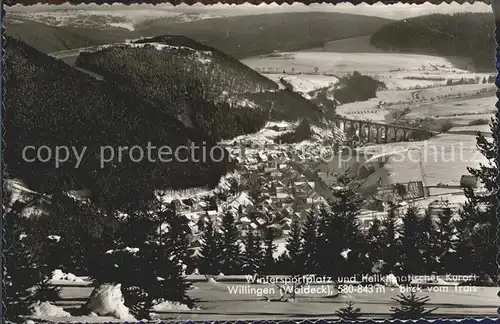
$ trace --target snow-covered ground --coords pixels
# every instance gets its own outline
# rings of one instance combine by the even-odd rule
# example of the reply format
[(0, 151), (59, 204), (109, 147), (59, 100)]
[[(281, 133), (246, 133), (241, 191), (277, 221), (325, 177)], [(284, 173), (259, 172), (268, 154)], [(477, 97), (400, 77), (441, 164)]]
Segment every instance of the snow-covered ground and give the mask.
[[(374, 47), (369, 43), (369, 36), (362, 36), (327, 43), (320, 48), (288, 53), (274, 53), (241, 60), (247, 65), (260, 71), (273, 80), (278, 81), (282, 78), (292, 85), (296, 91), (303, 93), (321, 88), (335, 86), (341, 76), (356, 71), (383, 81), (388, 89), (377, 92), (377, 98), (338, 106), (335, 112), (348, 118), (387, 122), (389, 113), (393, 110), (411, 109), (405, 112), (405, 118), (410, 120), (428, 117), (439, 119), (451, 119), (455, 124), (466, 125), (476, 119), (489, 119), (494, 109), (496, 86), (491, 83), (482, 83), (485, 78), (487, 82), (492, 74), (471, 72), (471, 63), (455, 57), (449, 58), (427, 55), (400, 53), (390, 53)], [(469, 84), (446, 85), (450, 80), (454, 82), (465, 82)]]
[(299, 51), (295, 52), (265, 55), (245, 59), (241, 61), (254, 69), (269, 71), (310, 74), (318, 73), (322, 74), (326, 73), (335, 76), (340, 76), (357, 71), (363, 74), (372, 76), (386, 83), (389, 90), (445, 85), (448, 79), (457, 80), (464, 78), (486, 78), (490, 75), (486, 73), (475, 73), (455, 67), (447, 58), (427, 55), (392, 53), (351, 53), (321, 52)]
[(459, 126), (451, 128), (447, 133), (468, 134), (474, 135), (478, 132), (480, 132), (486, 137), (492, 137), (491, 129), (490, 125), (484, 125), (464, 126)]
[(394, 153), (388, 161), (375, 177), (382, 177), (385, 184), (405, 183), (411, 181), (418, 181), (423, 179), (425, 185), (436, 185), (440, 183), (450, 185), (459, 185), (461, 175), (468, 174), (467, 167), (476, 167), (481, 163), (488, 162), (478, 151), (476, 147), (476, 138), (474, 135), (456, 134), (441, 134), (427, 141), (413, 142), (404, 142), (366, 146), (359, 149), (362, 152), (373, 154), (377, 153), (390, 152)]
[(387, 104), (419, 102), (422, 101), (438, 100), (462, 98), (466, 98), (472, 96), (478, 96), (482, 94), (488, 94), (496, 90), (495, 84), (490, 83), (480, 83), (478, 84), (466, 84), (435, 87), (423, 89), (401, 90), (385, 90), (377, 92), (377, 98)]
[(380, 99), (374, 98), (366, 101), (356, 102), (345, 104), (340, 105), (336, 108), (336, 112), (340, 115), (350, 119), (370, 120), (374, 122), (378, 122), (385, 123), (385, 117), (390, 111), (385, 109), (380, 106)]
[(212, 195), (215, 192), (219, 190), (228, 190), (231, 186), (230, 182), (232, 178), (236, 180), (240, 178), (240, 173), (236, 172), (229, 173), (223, 176), (220, 180), (218, 184), (214, 189), (202, 188), (193, 188), (181, 190), (168, 190), (158, 191), (157, 194), (163, 203), (167, 204), (172, 202), (173, 200), (178, 199), (199, 198)]
[(498, 98), (494, 97), (485, 97), (479, 98), (457, 100), (433, 103), (420, 105), (412, 109), (412, 111), (406, 115), (406, 118), (412, 119), (429, 117), (436, 118), (443, 118), (458, 117), (466, 115), (484, 115), (488, 114), (492, 116), (496, 112), (495, 104)]
[(419, 90), (417, 94), (417, 98), (426, 100), (436, 98), (443, 97), (447, 97), (460, 96), (467, 97), (473, 95), (478, 95), (486, 91), (496, 91), (496, 86), (492, 83), (480, 83), (478, 84), (468, 84), (456, 85), (423, 89)]
[(314, 90), (331, 86), (335, 85), (339, 79), (333, 76), (321, 75), (293, 75), (278, 73), (266, 73), (264, 71), (260, 71), (261, 73), (264, 72), (265, 76), (269, 78), (277, 83), (280, 83), (280, 79), (282, 78), (293, 86), (295, 92), (308, 93)]
[[(273, 317), (287, 318), (310, 317), (333, 318), (335, 311), (344, 306), (346, 302), (353, 301), (357, 307), (361, 308), (366, 317), (373, 318), (386, 317), (390, 312), (390, 308), (396, 303), (390, 299), (400, 293), (400, 288), (393, 288), (387, 287), (376, 292), (356, 291), (335, 297), (320, 293), (314, 294), (299, 293), (294, 303), (284, 302), (270, 302), (265, 300), (264, 296), (271, 298), (279, 298), (280, 294), (276, 286), (271, 284), (253, 285), (247, 287), (262, 288), (262, 294), (229, 292), (229, 287), (246, 286), (246, 282), (234, 281), (229, 280), (213, 280), (209, 282), (194, 282), (194, 288), (187, 293), (193, 298), (197, 298), (196, 309), (190, 310), (174, 303), (164, 303), (159, 305), (156, 313), (160, 319), (195, 320), (225, 320), (239, 318), (263, 319)], [(421, 294), (431, 297), (429, 307), (440, 307), (434, 314), (445, 317), (453, 315), (481, 317), (486, 316), (495, 316), (497, 305), (497, 287), (456, 287), (452, 285), (445, 285), (434, 288), (421, 287)], [(66, 312), (72, 313), (85, 302), (92, 292), (92, 288), (80, 287), (62, 287), (62, 300), (54, 304), (64, 306)], [(91, 323), (119, 321), (111, 316), (98, 316), (79, 316), (52, 318), (65, 322), (84, 322)], [(51, 319), (44, 316), (43, 319)]]

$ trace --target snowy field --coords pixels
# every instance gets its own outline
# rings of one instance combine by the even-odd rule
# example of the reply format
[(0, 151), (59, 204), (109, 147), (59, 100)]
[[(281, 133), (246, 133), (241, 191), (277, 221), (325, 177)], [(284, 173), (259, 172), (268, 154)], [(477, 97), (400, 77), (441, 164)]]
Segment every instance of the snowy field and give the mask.
[(468, 84), (436, 87), (416, 90), (417, 89), (409, 90), (385, 90), (377, 92), (377, 98), (386, 103), (409, 103), (419, 101), (423, 101), (436, 100), (461, 97), (466, 98), (473, 96), (480, 96), (484, 94), (494, 94), (496, 88), (494, 84), (481, 84)]
[[(344, 306), (347, 301), (354, 301), (356, 307), (360, 307), (366, 317), (375, 318), (386, 318), (395, 302), (390, 299), (400, 293), (400, 288), (387, 288), (370, 293), (354, 291), (344, 295), (338, 296), (321, 293), (309, 294), (299, 293), (294, 302), (284, 302), (266, 301), (264, 295), (272, 300), (280, 297), (278, 289), (273, 285), (248, 285), (244, 282), (218, 281), (213, 280), (209, 282), (195, 282), (192, 289), (187, 293), (191, 297), (197, 299), (196, 310), (187, 310), (182, 307), (165, 307), (156, 313), (160, 319), (195, 320), (223, 320), (247, 318), (252, 319), (267, 319), (271, 317), (288, 318), (308, 317), (327, 318), (335, 318), (334, 312)], [(435, 313), (435, 317), (446, 316), (495, 316), (497, 305), (497, 287), (456, 287), (452, 285), (442, 285), (434, 288), (421, 287), (421, 295), (426, 295), (430, 297), (429, 307), (440, 307)], [(54, 304), (63, 307), (72, 317), (53, 318), (35, 318), (55, 321), (96, 323), (100, 322), (119, 321), (110, 317), (102, 317), (78, 316), (78, 308), (85, 302), (92, 291), (92, 287), (69, 285), (62, 288), (62, 300)], [(228, 290), (243, 286), (262, 289), (262, 296), (254, 292), (238, 292)]]
[(322, 75), (292, 75), (276, 73), (265, 73), (264, 75), (275, 82), (280, 83), (281, 78), (293, 85), (295, 91), (303, 93), (307, 93), (318, 89), (327, 87), (335, 85), (338, 81), (338, 78), (332, 76)]
[(373, 99), (366, 101), (349, 103), (340, 105), (336, 108), (336, 112), (340, 115), (350, 119), (369, 120), (374, 122), (378, 122), (385, 123), (385, 117), (390, 111), (380, 107), (380, 102), (377, 98), (373, 98)]
[[(360, 151), (371, 154), (384, 153), (394, 153), (376, 176), (383, 178), (385, 184), (394, 184), (400, 182), (418, 181), (424, 179), (424, 184), (430, 186), (439, 184), (454, 185), (459, 185), (460, 177), (465, 174), (469, 174), (466, 167), (476, 167), (481, 163), (485, 163), (486, 159), (479, 153), (476, 147), (476, 137), (473, 135), (451, 134), (441, 134), (427, 141), (413, 142), (403, 142), (368, 146), (360, 148)], [(484, 130), (484, 126), (475, 126), (477, 129)]]
[(490, 137), (491, 139), (492, 135), (490, 125), (476, 125), (472, 126), (459, 126), (451, 128), (447, 133), (454, 134), (464, 134), (475, 135), (478, 131), (482, 133), (486, 138)]
[[(388, 122), (387, 116), (394, 110), (411, 109), (403, 118), (410, 120), (429, 117), (437, 119), (450, 119), (455, 124), (464, 126), (476, 119), (489, 119), (494, 111), (496, 86), (491, 83), (483, 83), (483, 78), (487, 81), (491, 74), (470, 72), (474, 69), (470, 63), (462, 59), (454, 57), (447, 58), (428, 55), (386, 52), (372, 46), (369, 35), (325, 43), (323, 47), (302, 51), (286, 53), (274, 53), (241, 60), (247, 65), (263, 73), (278, 83), (281, 77), (288, 82), (299, 92), (306, 94), (313, 90), (334, 86), (341, 76), (357, 71), (383, 81), (389, 89), (377, 92), (377, 98), (361, 102), (356, 102), (338, 106), (336, 112), (340, 115), (353, 119), (371, 120), (377, 122)], [(450, 80), (460, 83), (462, 78), (471, 84), (463, 84), (445, 85)]]
[(299, 51), (288, 53), (276, 53), (272, 55), (265, 55), (245, 59), (241, 61), (254, 69), (269, 71), (284, 71), (288, 73), (295, 73), (312, 74), (317, 72), (321, 74), (327, 73), (337, 77), (357, 71), (363, 74), (372, 76), (386, 83), (389, 90), (404, 89), (412, 89), (418, 87), (425, 87), (445, 85), (448, 79), (457, 80), (464, 78), (486, 78), (490, 75), (486, 73), (475, 73), (457, 68), (447, 58), (426, 55), (391, 53), (351, 53), (323, 52)]
[(478, 119), (484, 119), (489, 120), (493, 115), (495, 111), (495, 107), (496, 97), (487, 95), (490, 91), (494, 91), (494, 85), (489, 84), (473, 84), (471, 85), (460, 85), (419, 90), (399, 90), (379, 91), (376, 98), (365, 101), (340, 105), (335, 109), (338, 114), (351, 119), (371, 120), (375, 122), (387, 122), (387, 117), (393, 110), (401, 110), (404, 108), (410, 108), (410, 112), (404, 115), (405, 119), (412, 120), (428, 117), (438, 119), (451, 119), (455, 124), (467, 125), (472, 121)]
[[(366, 313), (376, 315), (388, 314), (390, 307), (394, 305), (390, 298), (395, 296), (399, 293), (398, 289), (386, 289), (385, 293), (374, 294), (355, 293), (340, 297), (322, 296), (299, 296), (296, 302), (267, 302), (256, 296), (245, 296), (229, 294), (227, 290), (228, 283), (209, 284), (200, 284), (200, 288), (193, 291), (193, 297), (200, 298), (199, 306), (205, 314), (195, 317), (194, 315), (182, 316), (183, 319), (193, 319), (197, 318), (204, 319), (208, 316), (213, 319), (246, 318), (267, 318), (274, 316), (293, 318), (304, 317), (335, 317), (334, 312), (345, 305), (347, 301), (352, 301)], [(496, 314), (497, 299), (495, 288), (479, 288), (477, 293), (455, 293), (452, 288), (449, 293), (428, 293), (435, 307), (442, 304), (441, 314), (474, 314), (491, 315)], [(456, 304), (469, 305), (464, 308), (451, 305)], [(220, 300), (226, 300), (223, 304)]]
[(420, 105), (412, 109), (410, 113), (406, 115), (406, 118), (410, 119), (430, 117), (435, 118), (442, 118), (459, 117), (469, 115), (488, 115), (492, 116), (496, 111), (495, 104), (498, 98), (494, 97), (486, 97), (482, 98), (478, 98), (457, 100)]

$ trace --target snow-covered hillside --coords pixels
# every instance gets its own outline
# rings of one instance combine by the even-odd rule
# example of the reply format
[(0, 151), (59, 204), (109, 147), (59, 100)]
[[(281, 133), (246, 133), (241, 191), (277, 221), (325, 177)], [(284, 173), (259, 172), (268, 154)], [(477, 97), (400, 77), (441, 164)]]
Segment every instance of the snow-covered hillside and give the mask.
[[(300, 93), (305, 94), (315, 90), (335, 85), (339, 81), (337, 77), (332, 76), (322, 75), (294, 75), (275, 73), (265, 73), (265, 76), (278, 83), (282, 79), (293, 86), (293, 90)], [(267, 72), (262, 70), (259, 72)]]

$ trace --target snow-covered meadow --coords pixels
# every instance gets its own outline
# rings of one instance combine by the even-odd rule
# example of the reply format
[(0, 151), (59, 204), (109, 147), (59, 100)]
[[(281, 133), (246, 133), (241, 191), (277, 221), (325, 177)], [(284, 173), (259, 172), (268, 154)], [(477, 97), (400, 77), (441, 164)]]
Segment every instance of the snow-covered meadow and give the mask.
[[(184, 305), (167, 301), (160, 303), (153, 308), (154, 317), (160, 320), (228, 320), (237, 318), (267, 319), (271, 316), (276, 316), (290, 318), (305, 317), (336, 318), (335, 311), (344, 306), (346, 302), (353, 301), (370, 318), (385, 318), (394, 304), (392, 298), (401, 292), (404, 286), (388, 285), (371, 293), (353, 290), (352, 292), (340, 295), (316, 294), (298, 294), (295, 301), (283, 302), (274, 302), (270, 300), (281, 297), (277, 288), (274, 284), (248, 284), (246, 280), (240, 276), (217, 277), (207, 281), (198, 276), (192, 277), (198, 277), (188, 295), (198, 300), (196, 309), (190, 309)], [(53, 305), (47, 304), (37, 305), (30, 319), (35, 321), (46, 320), (54, 322), (76, 323), (87, 322), (97, 323), (104, 322), (115, 322), (127, 320), (128, 311), (124, 307), (119, 287), (109, 286), (94, 290), (83, 283), (79, 286), (67, 286), (62, 289), (61, 300)], [(421, 294), (431, 297), (430, 307), (440, 307), (435, 317), (462, 316), (495, 316), (497, 304), (497, 289), (493, 287), (478, 287), (456, 286), (456, 283), (441, 279), (433, 286), (416, 281), (412, 284), (419, 284)], [(260, 288), (261, 295), (253, 293), (244, 294), (231, 292), (236, 287)], [(87, 303), (93, 311), (89, 314), (77, 315), (80, 307)], [(92, 303), (86, 302), (91, 294)]]
[(405, 116), (410, 119), (430, 117), (435, 118), (447, 118), (464, 116), (485, 115), (493, 116), (496, 109), (495, 107), (496, 97), (488, 97), (478, 98), (439, 102), (428, 104), (423, 104), (415, 107)]
[[(277, 73), (302, 74), (327, 74), (335, 77), (339, 77), (357, 71), (365, 75), (369, 75), (387, 84), (388, 90), (421, 88), (446, 85), (447, 80), (459, 80), (463, 78), (470, 79), (489, 77), (488, 73), (477, 73), (456, 67), (448, 58), (427, 55), (394, 53), (348, 53), (299, 51), (288, 53), (275, 53), (271, 55), (263, 55), (242, 60), (247, 65), (257, 70)], [(309, 77), (303, 76), (301, 80), (305, 80)]]
[[(384, 153), (393, 153), (377, 176), (383, 178), (385, 184), (405, 183), (411, 181), (418, 181), (423, 180), (425, 184), (429, 186), (442, 184), (458, 186), (462, 175), (468, 174), (467, 167), (476, 167), (481, 163), (486, 163), (486, 159), (479, 153), (476, 147), (476, 137), (472, 134), (462, 134), (450, 133), (448, 134), (441, 134), (427, 141), (411, 142), (403, 142), (373, 145), (360, 148), (359, 151), (368, 154), (372, 155)], [(476, 129), (484, 131), (484, 127), (475, 125)]]
[[(280, 79), (284, 79), (284, 80), (292, 85), (295, 91), (305, 94), (318, 89), (333, 86), (338, 83), (339, 79), (333, 76), (325, 75), (292, 75), (280, 73), (265, 73), (265, 76), (278, 83), (280, 83)], [(264, 70), (259, 72), (265, 72)]]

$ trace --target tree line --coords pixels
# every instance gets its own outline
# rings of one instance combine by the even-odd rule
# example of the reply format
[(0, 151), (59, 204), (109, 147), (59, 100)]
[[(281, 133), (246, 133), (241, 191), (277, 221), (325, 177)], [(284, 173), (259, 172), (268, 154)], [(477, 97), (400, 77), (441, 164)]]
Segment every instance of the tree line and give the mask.
[[(456, 13), (452, 15), (442, 14), (434, 14), (410, 18), (393, 22), (383, 26), (371, 36), (371, 44), (382, 49), (401, 51), (422, 52), (444, 56), (460, 56), (471, 60), (476, 68), (489, 72), (495, 70), (493, 55), (495, 47), (493, 34), (495, 29), (494, 16), (490, 13)], [(469, 69), (472, 67), (462, 66), (459, 63), (458, 68)]]
[[(446, 208), (436, 217), (415, 207), (410, 207), (402, 216), (393, 207), (385, 219), (375, 219), (368, 228), (361, 228), (357, 217), (360, 207), (360, 198), (354, 189), (340, 189), (334, 193), (335, 200), (316, 211), (311, 211), (304, 221), (298, 218), (293, 219), (283, 254), (277, 258), (272, 257), (276, 250), (275, 241), (277, 237), (271, 225), (262, 234), (249, 230), (240, 242), (233, 214), (226, 215), (220, 228), (210, 223), (204, 232), (200, 263), (200, 272), (208, 274), (247, 274), (251, 273), (283, 275), (313, 274), (330, 276), (334, 278), (372, 273), (372, 268), (381, 261), (382, 265), (381, 274), (407, 275), (456, 273), (458, 268), (462, 273), (475, 274), (485, 280), (494, 280), (496, 271), (494, 266), (495, 252), (482, 239), (485, 232), (471, 229), (479, 225), (471, 209), (477, 208), (472, 197), (460, 213), (460, 217), (453, 217), (452, 208)], [(487, 223), (479, 223), (480, 226), (492, 226)]]

